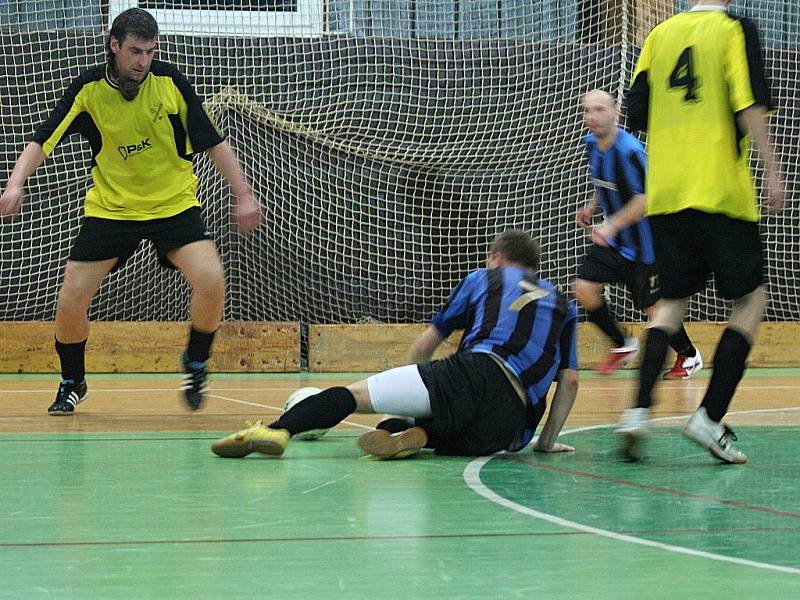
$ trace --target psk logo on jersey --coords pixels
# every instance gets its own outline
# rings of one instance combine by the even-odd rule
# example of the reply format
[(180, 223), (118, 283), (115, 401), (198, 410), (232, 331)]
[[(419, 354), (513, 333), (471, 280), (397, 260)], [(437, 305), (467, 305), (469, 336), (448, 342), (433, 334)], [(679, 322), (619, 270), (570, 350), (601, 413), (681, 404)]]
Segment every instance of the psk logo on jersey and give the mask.
[(161, 112), (163, 106), (163, 102), (159, 102), (159, 103), (155, 105), (150, 107), (149, 110), (152, 115), (152, 122), (156, 122), (158, 120), (162, 120), (163, 116)]
[(618, 191), (616, 183), (595, 178), (592, 178), (593, 185), (597, 187), (614, 191)]
[(138, 144), (124, 145), (118, 146), (117, 149), (125, 161), (130, 157), (134, 156), (152, 148), (149, 138), (144, 138)]

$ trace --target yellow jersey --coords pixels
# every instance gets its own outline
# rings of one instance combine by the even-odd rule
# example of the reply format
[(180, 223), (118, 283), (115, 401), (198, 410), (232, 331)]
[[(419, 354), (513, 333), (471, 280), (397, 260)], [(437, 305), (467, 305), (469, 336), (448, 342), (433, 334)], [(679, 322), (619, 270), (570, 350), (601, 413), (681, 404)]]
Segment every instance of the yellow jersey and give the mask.
[(748, 166), (750, 150), (749, 139), (737, 125), (736, 113), (756, 104), (772, 109), (770, 90), (764, 72), (762, 52), (755, 23), (747, 19), (732, 16), (719, 7), (697, 7), (692, 10), (678, 14), (657, 25), (646, 38), (626, 99), (629, 127), (647, 131), (649, 166), (646, 182), (649, 215), (668, 214), (690, 209), (723, 214), (746, 221), (758, 221), (758, 205), (752, 175)]
[(88, 139), (92, 153), (92, 185), (85, 197), (85, 216), (110, 219), (140, 221), (170, 217), (199, 204), (196, 196), (197, 180), (192, 167), (192, 155), (217, 145), (224, 139), (206, 112), (201, 101), (186, 78), (174, 65), (154, 60), (134, 99), (126, 100), (109, 76), (107, 65), (98, 65), (87, 70), (72, 82), (49, 117), (34, 133), (32, 140), (40, 145), (47, 157), (66, 136), (77, 133)]

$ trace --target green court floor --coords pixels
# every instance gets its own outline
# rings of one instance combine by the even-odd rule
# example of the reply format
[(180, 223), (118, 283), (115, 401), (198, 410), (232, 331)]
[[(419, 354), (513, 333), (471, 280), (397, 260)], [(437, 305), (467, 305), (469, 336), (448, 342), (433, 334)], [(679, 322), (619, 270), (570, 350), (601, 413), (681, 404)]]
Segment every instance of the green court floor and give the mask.
[(682, 439), (675, 423), (653, 430), (647, 462), (632, 465), (616, 461), (613, 435), (608, 427), (589, 427), (563, 437), (579, 449), (575, 454), (535, 455), (531, 452), (473, 460), (422, 455), (407, 461), (379, 462), (360, 459), (353, 432), (337, 431), (316, 442), (293, 442), (280, 460), (256, 455), (240, 460), (218, 459), (208, 449), (216, 433), (0, 434), (2, 481), (0, 488), (0, 598), (194, 599), (205, 598), (536, 598), (583, 599), (724, 598), (800, 598), (800, 431), (782, 424), (736, 428), (751, 461), (745, 466), (723, 466)]

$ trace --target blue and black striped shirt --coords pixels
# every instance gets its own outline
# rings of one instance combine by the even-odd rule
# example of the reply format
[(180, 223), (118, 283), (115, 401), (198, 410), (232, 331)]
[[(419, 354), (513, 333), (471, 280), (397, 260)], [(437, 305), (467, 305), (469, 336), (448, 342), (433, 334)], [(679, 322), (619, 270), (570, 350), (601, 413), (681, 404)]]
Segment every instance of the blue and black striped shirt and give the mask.
[(518, 377), (526, 390), (531, 406), (544, 400), (551, 384), (560, 369), (577, 369), (576, 338), (577, 311), (575, 305), (551, 282), (538, 278), (535, 272), (515, 267), (506, 267), (497, 269), (479, 269), (469, 274), (452, 292), (444, 308), (433, 317), (431, 323), (445, 338), (455, 329), (464, 328), (464, 335), (459, 346), (459, 351), (489, 353), (500, 359), (510, 371)]
[[(636, 137), (624, 130), (620, 129), (613, 145), (605, 151), (599, 150), (596, 136), (592, 134), (587, 135), (585, 140), (590, 169), (590, 174), (603, 212), (607, 217), (622, 209), (635, 195), (645, 193), (646, 157), (644, 148)], [(647, 218), (643, 217), (640, 221), (620, 231), (610, 245), (625, 258), (632, 261), (639, 261), (645, 264), (653, 264), (655, 260), (651, 230)]]

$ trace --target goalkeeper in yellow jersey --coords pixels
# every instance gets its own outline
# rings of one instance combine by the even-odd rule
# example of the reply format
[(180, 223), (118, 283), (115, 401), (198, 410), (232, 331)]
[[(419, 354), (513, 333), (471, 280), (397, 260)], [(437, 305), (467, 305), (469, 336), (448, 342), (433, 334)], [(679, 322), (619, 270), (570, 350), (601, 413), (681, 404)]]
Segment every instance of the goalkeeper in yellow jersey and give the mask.
[(107, 62), (88, 69), (72, 82), (46, 121), (40, 125), (18, 159), (0, 199), (0, 216), (16, 215), (21, 209), (25, 181), (65, 137), (80, 133), (92, 147), (92, 184), (85, 197), (85, 219), (70, 251), (58, 300), (55, 321), (55, 346), (60, 359), (62, 379), (56, 398), (47, 411), (52, 415), (69, 415), (88, 396), (84, 364), (85, 346), (89, 331), (88, 308), (106, 275), (124, 265), (144, 239), (151, 241), (163, 266), (179, 269), (193, 290), (191, 305), (192, 323), (187, 348), (181, 359), (185, 373), (183, 392), (189, 409), (199, 409), (207, 378), (206, 365), (222, 315), (225, 287), (222, 265), (210, 232), (205, 226), (196, 194), (197, 180), (192, 167), (192, 155), (205, 151), (228, 184), (236, 200), (236, 220), (241, 233), (251, 232), (260, 222), (261, 212), (235, 154), (216, 127), (187, 79), (174, 65), (154, 60), (158, 39), (158, 24), (148, 12), (136, 8), (123, 11), (113, 22), (106, 42)]

